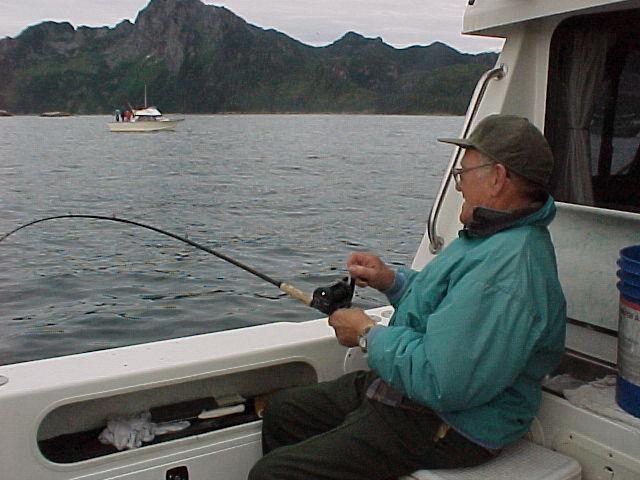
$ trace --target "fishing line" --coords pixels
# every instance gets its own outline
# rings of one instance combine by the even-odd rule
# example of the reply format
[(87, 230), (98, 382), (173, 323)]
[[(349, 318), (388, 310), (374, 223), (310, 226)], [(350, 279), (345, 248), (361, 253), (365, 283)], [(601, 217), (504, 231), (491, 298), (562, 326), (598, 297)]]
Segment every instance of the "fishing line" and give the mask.
[(288, 295), (317, 310), (329, 315), (339, 308), (348, 308), (351, 304), (355, 286), (355, 278), (348, 282), (348, 277), (341, 280), (327, 287), (318, 287), (311, 296), (287, 283), (273, 278), (227, 255), (200, 244), (187, 238), (154, 226), (114, 216), (107, 216), (87, 214), (65, 214), (42, 218), (29, 222), (18, 227), (0, 237), (0, 242), (20, 230), (39, 223), (58, 219), (79, 218), (112, 221), (131, 225), (151, 230), (170, 237), (211, 254), (248, 272), (272, 284)]

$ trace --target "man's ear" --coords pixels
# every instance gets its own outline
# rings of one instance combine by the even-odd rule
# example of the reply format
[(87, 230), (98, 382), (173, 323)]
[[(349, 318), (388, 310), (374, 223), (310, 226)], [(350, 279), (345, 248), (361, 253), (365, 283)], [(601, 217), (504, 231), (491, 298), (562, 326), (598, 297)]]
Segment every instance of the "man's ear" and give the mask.
[(508, 179), (509, 174), (507, 168), (499, 163), (495, 165), (494, 172), (490, 186), (490, 189), (492, 196), (497, 196), (503, 191), (506, 186)]

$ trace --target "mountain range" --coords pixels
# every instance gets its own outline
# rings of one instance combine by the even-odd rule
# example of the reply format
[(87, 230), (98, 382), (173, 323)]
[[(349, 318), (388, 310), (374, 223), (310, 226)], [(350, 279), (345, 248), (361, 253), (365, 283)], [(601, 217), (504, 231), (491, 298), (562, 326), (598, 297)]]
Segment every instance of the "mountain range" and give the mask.
[(419, 114), (424, 113), (463, 114), (480, 74), (495, 65), (496, 53), (464, 54), (442, 43), (398, 49), (386, 44), (379, 38), (367, 38), (351, 31), (329, 46), (317, 47), (306, 45), (280, 32), (251, 25), (226, 8), (203, 4), (198, 0), (151, 0), (132, 23), (126, 19), (114, 27), (73, 27), (70, 23), (44, 22), (26, 29), (17, 37), (0, 39), (0, 109), (24, 114), (55, 110), (84, 114), (112, 112), (116, 108), (143, 104), (144, 85), (148, 88), (150, 102), (165, 111), (189, 113), (244, 112), (346, 112)]

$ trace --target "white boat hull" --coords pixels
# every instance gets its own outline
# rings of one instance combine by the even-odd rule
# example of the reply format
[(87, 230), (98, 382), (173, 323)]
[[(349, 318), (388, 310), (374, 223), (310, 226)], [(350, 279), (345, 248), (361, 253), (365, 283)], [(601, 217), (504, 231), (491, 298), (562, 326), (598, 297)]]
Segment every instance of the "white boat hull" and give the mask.
[(150, 132), (170, 130), (175, 130), (179, 120), (161, 120), (159, 121), (150, 121), (128, 122), (114, 122), (108, 123), (108, 127), (111, 132)]
[[(65, 453), (72, 453), (73, 433), (99, 430), (110, 417), (134, 414), (154, 407), (218, 394), (239, 393), (248, 398), (254, 393), (266, 393), (286, 386), (312, 383), (337, 377), (345, 371), (363, 367), (362, 354), (345, 357), (346, 349), (338, 345), (326, 319), (299, 323), (279, 323), (62, 357), (0, 367), (0, 374), (8, 380), (0, 389), (0, 411), (13, 413), (0, 417), (0, 427), (5, 434), (0, 436), (0, 459), (16, 478), (62, 480), (85, 478), (95, 480), (142, 480), (164, 478), (172, 468), (188, 468), (190, 478), (218, 478), (228, 480), (245, 480), (250, 468), (261, 455), (260, 434), (261, 422), (257, 420), (223, 429), (199, 432), (191, 436), (107, 454), (90, 454), (96, 444), (97, 433), (80, 445), (89, 454), (75, 460), (64, 460)], [(61, 452), (47, 451), (42, 442), (61, 434)], [(33, 375), (32, 368), (38, 369), (38, 375)], [(370, 311), (377, 314), (386, 308)]]

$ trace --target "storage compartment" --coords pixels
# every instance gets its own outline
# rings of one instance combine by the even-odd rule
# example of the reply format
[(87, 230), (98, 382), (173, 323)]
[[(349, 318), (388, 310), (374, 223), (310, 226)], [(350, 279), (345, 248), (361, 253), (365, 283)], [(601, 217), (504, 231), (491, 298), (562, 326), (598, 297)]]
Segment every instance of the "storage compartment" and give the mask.
[(567, 351), (552, 376), (563, 374), (569, 375), (579, 381), (586, 383), (602, 378), (609, 375), (614, 375), (618, 372), (615, 367), (598, 359), (590, 358), (571, 351)]
[[(182, 420), (188, 420), (190, 424), (187, 428), (176, 432), (157, 435), (151, 440), (143, 443), (139, 448), (245, 424), (259, 420), (260, 401), (269, 393), (287, 387), (317, 383), (317, 375), (313, 367), (304, 362), (291, 362), (282, 364), (192, 380), (182, 380), (161, 387), (149, 388), (97, 398), (65, 404), (51, 411), (40, 424), (37, 437), (38, 445), (43, 455), (52, 462), (67, 464), (118, 453), (116, 446), (101, 443), (98, 438), (110, 419), (130, 417), (145, 412), (151, 412), (150, 422), (157, 423)], [(224, 406), (217, 403), (222, 398), (226, 398)], [(198, 418), (203, 411), (211, 413), (201, 416), (209, 418)], [(241, 403), (244, 408), (232, 408)], [(228, 410), (218, 410), (227, 407), (233, 407)]]

